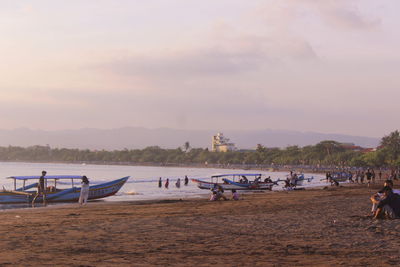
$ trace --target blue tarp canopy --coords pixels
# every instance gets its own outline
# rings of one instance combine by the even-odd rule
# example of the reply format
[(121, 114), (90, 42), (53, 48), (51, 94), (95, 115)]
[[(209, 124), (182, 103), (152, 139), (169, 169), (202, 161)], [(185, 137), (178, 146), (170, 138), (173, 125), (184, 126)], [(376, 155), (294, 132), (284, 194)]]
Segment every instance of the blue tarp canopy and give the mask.
[(215, 175), (211, 176), (214, 178), (220, 177), (235, 176), (260, 176), (263, 174), (257, 173), (258, 174), (250, 173), (246, 173), (242, 174), (229, 174)]
[[(83, 176), (73, 175), (48, 175), (44, 176), (44, 179), (81, 179), (82, 177)], [(11, 176), (6, 178), (9, 178), (7, 179), (24, 180), (30, 180), (34, 179), (38, 180), (41, 176)]]

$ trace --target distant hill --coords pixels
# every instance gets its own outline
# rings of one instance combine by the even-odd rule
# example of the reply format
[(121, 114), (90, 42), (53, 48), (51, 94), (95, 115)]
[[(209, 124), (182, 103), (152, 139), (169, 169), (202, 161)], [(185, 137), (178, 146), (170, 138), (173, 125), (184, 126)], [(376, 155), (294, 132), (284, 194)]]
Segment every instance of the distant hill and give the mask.
[[(0, 130), (0, 146), (19, 146), (26, 147), (36, 145), (49, 145), (53, 148), (106, 149), (104, 150), (134, 149), (136, 148), (141, 149), (150, 146), (159, 146), (163, 148), (176, 148), (182, 146), (187, 140), (192, 147), (201, 147), (203, 148), (211, 146), (211, 137), (218, 131), (204, 130), (183, 130), (164, 128), (154, 129), (150, 129), (135, 127), (125, 127), (127, 128), (110, 129), (106, 130), (102, 129), (83, 129), (73, 130), (51, 131), (34, 130), (23, 128), (11, 130)], [(376, 147), (380, 140), (376, 138), (334, 134), (325, 134), (319, 133), (264, 129), (266, 130), (230, 130), (222, 131), (226, 137), (230, 138), (236, 144), (239, 149), (254, 149), (258, 143), (268, 147), (285, 147), (289, 145), (296, 145), (300, 146), (313, 145), (324, 140), (333, 140), (341, 142), (352, 143), (364, 147)]]

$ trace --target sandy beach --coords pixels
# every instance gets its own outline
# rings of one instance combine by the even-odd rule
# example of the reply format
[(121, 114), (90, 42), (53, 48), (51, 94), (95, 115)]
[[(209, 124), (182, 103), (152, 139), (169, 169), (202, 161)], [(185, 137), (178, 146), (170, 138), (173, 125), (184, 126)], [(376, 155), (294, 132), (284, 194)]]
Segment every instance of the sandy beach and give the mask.
[(372, 188), (356, 185), (336, 188), (314, 189), (300, 191), (259, 193), (243, 195), (244, 200), (209, 202), (206, 198), (194, 200), (173, 200), (132, 202), (92, 203), (80, 209), (76, 204), (52, 206), (46, 208), (7, 210), (0, 212), (1, 249), (0, 258), (0, 266), (339, 266), (371, 266), (400, 265), (400, 257), (398, 250), (400, 243), (400, 220), (384, 221), (375, 221), (368, 217), (370, 207), (369, 196), (381, 186), (376, 185)]

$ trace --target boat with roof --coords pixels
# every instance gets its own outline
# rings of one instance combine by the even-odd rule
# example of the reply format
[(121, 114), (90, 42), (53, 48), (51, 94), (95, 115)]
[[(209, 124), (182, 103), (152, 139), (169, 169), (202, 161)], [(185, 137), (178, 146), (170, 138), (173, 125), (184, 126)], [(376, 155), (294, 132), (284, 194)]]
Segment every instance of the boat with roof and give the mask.
[[(225, 190), (272, 190), (273, 185), (277, 185), (277, 181), (272, 181), (270, 177), (262, 178), (262, 174), (258, 173), (241, 173), (237, 174), (228, 174), (214, 175), (209, 178), (190, 179), (197, 184), (200, 189), (206, 189), (210, 190), (217, 186), (221, 186)], [(205, 180), (208, 179), (208, 181)]]
[[(46, 202), (69, 202), (78, 201), (81, 189), (80, 186), (74, 186), (80, 184), (82, 176), (72, 175), (46, 175), (44, 178), (46, 190)], [(0, 193), (0, 204), (30, 203), (36, 194), (36, 190), (40, 176), (11, 176), (6, 179), (13, 179), (13, 190), (6, 190), (3, 185), (3, 189)], [(89, 188), (89, 200), (99, 199), (111, 196), (116, 194), (129, 178), (129, 176), (125, 177), (108, 182), (92, 185)], [(37, 201), (42, 201), (42, 196), (38, 196)], [(23, 183), (21, 187), (17, 188), (18, 183)], [(27, 183), (32, 182), (27, 185)]]

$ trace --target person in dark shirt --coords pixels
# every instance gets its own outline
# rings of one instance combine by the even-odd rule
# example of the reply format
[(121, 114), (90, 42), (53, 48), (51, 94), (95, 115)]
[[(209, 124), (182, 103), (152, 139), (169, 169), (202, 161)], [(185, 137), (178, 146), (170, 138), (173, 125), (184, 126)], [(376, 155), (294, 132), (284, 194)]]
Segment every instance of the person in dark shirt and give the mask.
[(32, 207), (34, 207), (34, 204), (38, 196), (42, 196), (43, 201), (43, 205), (45, 206), (47, 205), (46, 200), (46, 189), (45, 180), (44, 178), (47, 173), (46, 171), (42, 171), (42, 174), (39, 180), (37, 187), (37, 192), (35, 196), (32, 201)]
[(374, 217), (375, 219), (386, 218), (391, 219), (400, 218), (400, 197), (398, 194), (394, 194), (391, 187), (387, 186), (386, 186), (380, 191), (383, 195), (383, 199), (379, 201)]

